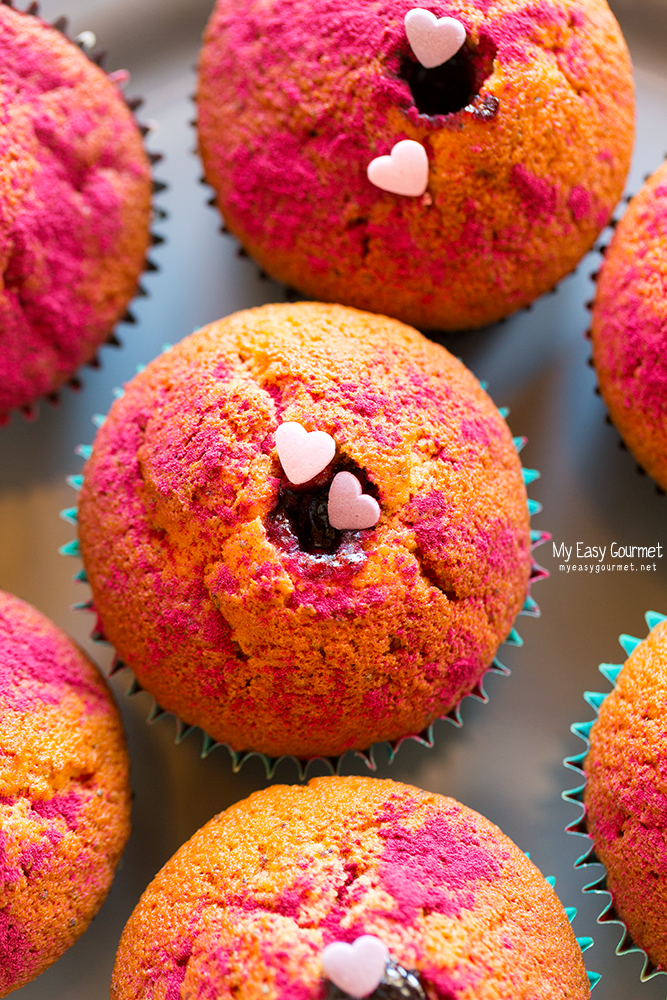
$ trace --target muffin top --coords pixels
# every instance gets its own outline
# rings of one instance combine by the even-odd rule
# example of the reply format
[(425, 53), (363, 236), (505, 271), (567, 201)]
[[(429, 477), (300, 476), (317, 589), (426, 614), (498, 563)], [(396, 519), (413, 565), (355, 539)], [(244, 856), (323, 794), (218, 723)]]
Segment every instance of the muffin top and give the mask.
[(452, 1000), (494, 1000), (498, 997), (589, 997), (584, 961), (563, 909), (552, 888), (522, 852), (489, 821), (454, 800), (388, 780), (348, 777), (313, 779), (307, 787), (274, 786), (258, 792), (215, 817), (178, 851), (145, 891), (122, 936), (112, 982), (112, 1000), (174, 994), (274, 1000), (295, 996), (315, 1000), (323, 995), (321, 949), (335, 941), (352, 942), (362, 935), (375, 935), (387, 945), (391, 959), (417, 975), (428, 997)]
[(601, 392), (615, 424), (637, 460), (663, 488), (667, 488), (667, 457), (665, 425), (667, 410), (667, 263), (665, 257), (665, 233), (667, 225), (667, 164), (663, 164), (642, 188), (619, 223), (607, 252), (600, 272), (592, 319), (593, 357)]
[(54, 962), (85, 930), (109, 889), (116, 863), (129, 834), (130, 791), (128, 781), (129, 766), (120, 719), (107, 686), (91, 662), (69, 638), (33, 608), (13, 596), (0, 592), (0, 996), (25, 984)]
[[(631, 66), (623, 38), (605, 0), (563, 0), (536, 4), (530, 0), (443, 0), (428, 6), (439, 17), (454, 16), (466, 30), (466, 43), (452, 59), (430, 70), (420, 65), (410, 46), (403, 21), (411, 0), (339, 0), (314, 6), (307, 0), (218, 0), (206, 32), (199, 67), (198, 102), (199, 144), (207, 180), (214, 187), (225, 222), (268, 273), (314, 297), (393, 315), (422, 329), (458, 329), (490, 323), (524, 305), (559, 281), (592, 245), (622, 193), (633, 144), (634, 108)], [(420, 144), (428, 161), (428, 184), (424, 197), (404, 197), (378, 188), (367, 179), (368, 164), (406, 138)]]
[(667, 799), (664, 792), (667, 770), (667, 621), (654, 626), (647, 638), (637, 646), (620, 671), (614, 689), (604, 700), (590, 734), (590, 749), (584, 764), (587, 781), (584, 794), (586, 828), (593, 841), (595, 854), (607, 869), (607, 884), (616, 911), (627, 927), (633, 942), (646, 951), (653, 964), (663, 969), (667, 968), (667, 946), (664, 929), (667, 918), (667, 849), (664, 832), (667, 821)]
[(0, 388), (0, 416), (58, 388), (80, 364), (91, 359), (134, 294), (147, 249), (152, 183), (149, 163), (137, 125), (117, 85), (72, 42), (40, 18), (1, 5), (0, 10), (0, 102), (4, 113), (0, 140), (0, 265), (4, 283), (0, 295), (0, 360), (3, 376)]
[[(304, 303), (263, 307), (238, 313), (185, 339), (129, 383), (99, 433), (85, 471), (79, 511), (80, 545), (104, 633), (159, 703), (237, 749), (256, 748), (268, 754), (327, 755), (420, 731), (469, 692), (489, 664), (523, 603), (530, 571), (528, 512), (520, 465), (507, 425), (476, 379), (449, 353), (398, 322), (336, 306)], [(337, 447), (334, 459), (318, 477), (298, 488), (287, 481), (276, 450), (275, 431), (286, 422), (331, 435)], [(379, 523), (366, 531), (337, 531), (328, 523), (326, 501), (333, 476), (346, 470), (379, 505)]]

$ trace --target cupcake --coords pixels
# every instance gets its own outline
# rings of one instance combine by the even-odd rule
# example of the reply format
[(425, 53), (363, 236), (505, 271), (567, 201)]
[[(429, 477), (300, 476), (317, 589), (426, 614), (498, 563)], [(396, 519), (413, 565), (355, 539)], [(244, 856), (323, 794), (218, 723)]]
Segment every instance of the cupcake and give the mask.
[(573, 269), (606, 224), (623, 190), (633, 143), (633, 82), (628, 54), (617, 24), (604, 0), (564, 0), (538, 5), (531, 0), (439, 0), (427, 11), (400, 0), (373, 4), (340, 0), (314, 6), (309, 0), (218, 0), (204, 37), (197, 90), (199, 148), (207, 181), (212, 185), (226, 225), (267, 273), (310, 297), (392, 315), (421, 329), (464, 329), (494, 322), (535, 299)]
[(0, 997), (28, 983), (53, 963), (83, 933), (104, 900), (129, 832), (130, 792), (128, 784), (128, 762), (120, 719), (106, 684), (83, 652), (45, 617), (16, 597), (0, 592)]
[(0, 146), (0, 247), (3, 277), (0, 304), (0, 420), (6, 420), (11, 410), (22, 406), (29, 414), (36, 399), (56, 392), (83, 363), (92, 361), (135, 294), (148, 247), (152, 186), (150, 166), (139, 129), (116, 83), (58, 30), (36, 16), (0, 4), (0, 93), (3, 110), (3, 136)]
[(667, 618), (650, 611), (645, 617), (651, 631), (644, 641), (623, 634), (619, 639), (629, 657), (622, 666), (603, 664), (599, 669), (615, 686), (609, 695), (588, 692), (585, 697), (598, 714), (596, 721), (571, 727), (589, 744), (588, 750), (565, 763), (583, 770), (586, 785), (565, 795), (572, 800), (583, 802), (584, 815), (568, 829), (589, 836), (593, 845), (577, 864), (603, 864), (607, 872), (586, 889), (611, 893), (611, 900), (599, 920), (620, 922), (626, 929), (616, 952), (643, 950), (646, 958), (642, 979), (667, 970), (667, 868), (665, 776), (667, 768)]
[(146, 890), (123, 931), (112, 980), (111, 1000), (141, 1000), (156, 997), (238, 997), (242, 1000), (275, 1000), (287, 996), (310, 1000), (353, 997), (466, 1000), (589, 998), (589, 982), (579, 946), (555, 891), (517, 846), (489, 821), (454, 800), (388, 780), (354, 777), (316, 778), (306, 786), (275, 786), (257, 792), (215, 817), (179, 849)]
[(663, 164), (649, 180), (632, 202), (617, 228), (607, 252), (599, 275), (592, 316), (593, 359), (601, 392), (613, 422), (638, 463), (648, 472), (663, 490), (667, 490), (667, 299), (667, 263), (664, 252), (664, 233), (667, 222), (667, 164)]
[(80, 548), (99, 621), (98, 628), (160, 706), (237, 751), (257, 751), (269, 756), (328, 757), (417, 734), (476, 690), (503, 639), (516, 640), (512, 622), (524, 606), (531, 573), (530, 537), (526, 493), (516, 448), (503, 417), (471, 373), (445, 350), (397, 321), (339, 306), (301, 303), (266, 306), (238, 313), (194, 333), (152, 363), (128, 384), (99, 431), (84, 471), (78, 515)]

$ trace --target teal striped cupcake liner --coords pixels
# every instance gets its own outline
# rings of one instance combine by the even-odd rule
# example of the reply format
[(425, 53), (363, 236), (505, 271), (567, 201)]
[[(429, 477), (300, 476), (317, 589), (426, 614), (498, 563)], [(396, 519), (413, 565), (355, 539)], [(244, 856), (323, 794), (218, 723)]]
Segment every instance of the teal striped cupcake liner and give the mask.
[[(154, 700), (147, 717), (147, 722), (152, 723), (162, 716), (173, 715), (176, 721), (175, 743), (179, 744), (192, 732), (200, 732), (202, 740), (201, 758), (206, 758), (214, 749), (225, 748), (230, 754), (233, 771), (237, 772), (250, 758), (258, 758), (263, 762), (267, 779), (272, 779), (280, 763), (287, 759), (295, 763), (301, 781), (306, 780), (308, 765), (319, 760), (334, 774), (341, 774), (344, 757), (350, 754), (364, 761), (370, 772), (377, 769), (373, 745), (366, 751), (353, 750), (332, 758), (316, 757), (303, 760), (290, 754), (272, 758), (258, 751), (238, 751), (225, 742), (220, 742), (197, 726), (188, 724)], [(549, 572), (538, 564), (532, 555), (535, 549), (551, 539), (550, 533), (537, 529), (530, 532), (531, 550), (531, 571), (524, 604), (517, 616), (539, 617), (541, 613), (538, 604), (530, 594), (532, 585), (549, 576)], [(387, 741), (389, 764), (393, 763), (399, 748), (405, 740), (411, 740), (429, 748), (434, 746), (434, 722), (419, 733), (409, 734), (394, 741)], [(484, 686), (485, 673), (468, 695), (464, 696), (443, 718), (459, 728), (463, 725), (461, 710), (462, 701), (469, 697), (486, 704), (489, 699)], [(80, 559), (79, 541), (75, 539), (59, 548), (60, 554)], [(496, 656), (486, 673), (508, 676), (511, 672)], [(512, 647), (523, 647), (523, 640), (514, 626), (503, 644)], [(73, 506), (60, 512), (60, 516), (71, 525), (77, 527), (77, 507)], [(91, 633), (93, 641), (103, 643), (107, 641), (99, 616)], [(522, 475), (526, 486), (540, 478), (540, 471), (522, 467)], [(67, 477), (67, 484), (78, 492), (84, 483), (84, 473)], [(86, 461), (91, 457), (93, 444), (77, 446), (74, 452)], [(90, 599), (75, 604), (72, 609), (95, 613), (94, 602)], [(133, 674), (126, 695), (131, 696), (144, 690)], [(110, 676), (122, 670), (132, 670), (116, 656), (111, 667)], [(542, 504), (528, 498), (528, 509), (531, 517), (542, 511)], [(512, 439), (518, 455), (527, 444), (527, 437), (521, 436)], [(92, 423), (99, 429), (107, 419), (104, 414), (94, 414)], [(73, 579), (87, 584), (85, 569), (81, 569)], [(118, 387), (112, 391), (115, 398), (122, 398), (126, 390)], [(509, 408), (499, 407), (499, 412), (504, 419), (509, 415)], [(164, 344), (161, 353), (171, 351), (172, 345)], [(137, 365), (136, 373), (140, 374), (147, 365)], [(481, 387), (486, 390), (488, 384), (480, 382)]]
[[(562, 793), (563, 798), (582, 807), (581, 816), (566, 827), (567, 833), (588, 838), (592, 845), (575, 861), (575, 868), (585, 868), (592, 865), (605, 867), (597, 856), (587, 829), (584, 796), (586, 786), (584, 763), (590, 748), (590, 732), (597, 719), (602, 705), (610, 692), (603, 693), (586, 691), (583, 698), (595, 713), (595, 718), (590, 721), (574, 724), (569, 728), (585, 743), (585, 750), (564, 760), (564, 765), (584, 778), (583, 783)], [(623, 930), (616, 948), (616, 955), (624, 955), (637, 952), (644, 956), (644, 964), (640, 977), (642, 983), (666, 972), (655, 966), (644, 949), (635, 944), (623, 920), (617, 913), (612, 896), (607, 887), (607, 874), (605, 869), (603, 874), (582, 888), (585, 893), (605, 894), (609, 900), (597, 918), (598, 924), (618, 924)], [(624, 665), (603, 663), (599, 667), (599, 671), (614, 688), (618, 677)], [(619, 642), (628, 658), (643, 640), (623, 633), (619, 638)], [(644, 616), (650, 633), (656, 625), (667, 620), (667, 616), (649, 610)]]

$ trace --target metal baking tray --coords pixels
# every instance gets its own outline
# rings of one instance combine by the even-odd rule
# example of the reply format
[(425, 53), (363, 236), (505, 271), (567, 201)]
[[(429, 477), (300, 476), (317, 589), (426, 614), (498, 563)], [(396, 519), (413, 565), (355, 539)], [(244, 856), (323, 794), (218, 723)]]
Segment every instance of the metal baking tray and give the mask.
[[(73, 534), (57, 513), (75, 501), (64, 477), (81, 469), (74, 446), (93, 440), (92, 414), (107, 410), (113, 390), (162, 349), (197, 327), (240, 308), (285, 298), (282, 287), (261, 278), (253, 262), (238, 255), (234, 241), (219, 234), (220, 219), (206, 204), (210, 192), (200, 185), (192, 126), (195, 59), (212, 0), (47, 0), (41, 8), (48, 19), (69, 15), (72, 34), (91, 28), (110, 54), (108, 69), (128, 68), (133, 76), (127, 92), (146, 98), (139, 117), (157, 124), (148, 146), (167, 155), (155, 174), (170, 186), (157, 200), (170, 217), (154, 227), (168, 241), (151, 253), (161, 269), (144, 280), (150, 296), (135, 303), (136, 326), (120, 326), (122, 349), (104, 348), (101, 369), (85, 369), (80, 393), (65, 391), (58, 409), (44, 404), (35, 423), (16, 417), (0, 433), (0, 586), (33, 603), (77, 639), (106, 670), (111, 651), (90, 641), (91, 617), (68, 609), (87, 595), (72, 579), (76, 566), (56, 552)], [(561, 761), (583, 747), (569, 726), (593, 716), (582, 696), (585, 690), (607, 690), (597, 664), (623, 660), (618, 633), (646, 634), (643, 613), (650, 609), (667, 613), (667, 557), (646, 574), (566, 574), (548, 544), (535, 553), (552, 577), (534, 588), (543, 618), (519, 620), (524, 648), (503, 648), (512, 676), (488, 678), (489, 705), (465, 701), (462, 730), (437, 722), (433, 749), (406, 742), (391, 767), (380, 747), (377, 773), (456, 797), (496, 822), (555, 882), (563, 903), (578, 907), (575, 931), (596, 938), (586, 964), (603, 975), (595, 1000), (665, 1000), (666, 977), (640, 984), (641, 957), (615, 957), (620, 928), (595, 924), (606, 898), (581, 893), (598, 869), (575, 871), (572, 865), (586, 844), (563, 830), (579, 814), (560, 794), (577, 782)], [(588, 359), (586, 302), (593, 292), (589, 275), (599, 267), (599, 256), (592, 252), (558, 290), (498, 327), (447, 339), (446, 345), (486, 381), (497, 404), (510, 407), (513, 434), (529, 436), (523, 463), (543, 473), (528, 492), (545, 506), (532, 525), (552, 532), (557, 544), (667, 545), (667, 498), (657, 495), (651, 479), (640, 475), (613, 428), (607, 425)], [(150, 698), (144, 694), (125, 698), (128, 677), (121, 674), (113, 680), (125, 718), (133, 764), (133, 834), (109, 896), (89, 930), (49, 971), (14, 995), (22, 1000), (102, 1000), (107, 997), (116, 946), (125, 922), (146, 885), (179, 846), (212, 815), (267, 783), (261, 762), (252, 759), (236, 775), (224, 749), (200, 760), (200, 738), (193, 734), (176, 746), (174, 720), (168, 717), (146, 726)], [(618, 0), (616, 7), (635, 59), (638, 95), (638, 138), (628, 191), (637, 191), (644, 177), (661, 163), (667, 148), (667, 34), (664, 0)], [(273, 781), (296, 782), (296, 767), (285, 761)], [(344, 771), (365, 773), (364, 765), (350, 756)], [(318, 764), (309, 773), (325, 773)]]

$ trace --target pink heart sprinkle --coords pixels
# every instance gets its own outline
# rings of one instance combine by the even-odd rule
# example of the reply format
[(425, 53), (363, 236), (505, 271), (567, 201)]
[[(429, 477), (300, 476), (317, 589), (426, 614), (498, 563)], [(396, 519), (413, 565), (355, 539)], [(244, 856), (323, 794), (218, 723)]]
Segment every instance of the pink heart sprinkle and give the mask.
[(319, 431), (309, 432), (297, 422), (290, 421), (280, 425), (275, 432), (275, 440), (277, 452), (284, 471), (290, 482), (296, 485), (308, 482), (325, 469), (334, 457), (336, 449), (335, 441), (328, 433)]
[(359, 1000), (373, 992), (380, 983), (384, 975), (389, 954), (386, 945), (374, 935), (363, 935), (355, 940), (352, 945), (339, 941), (328, 945), (322, 952), (321, 963), (324, 976), (342, 991)]
[(466, 29), (457, 19), (449, 17), (438, 18), (432, 12), (421, 8), (414, 8), (405, 15), (405, 27), (409, 43), (417, 60), (426, 68), (433, 68), (442, 64), (454, 56), (464, 44), (466, 37)]
[(390, 155), (383, 155), (372, 160), (367, 168), (367, 175), (370, 182), (380, 189), (393, 193), (411, 197), (419, 197), (425, 193), (428, 183), (428, 158), (425, 148), (418, 142), (408, 139), (399, 141), (392, 149)]
[(328, 500), (328, 518), (331, 525), (338, 530), (360, 530), (372, 527), (377, 523), (380, 517), (380, 506), (372, 496), (363, 493), (361, 485), (356, 477), (348, 472), (338, 472), (334, 478), (330, 488)]

